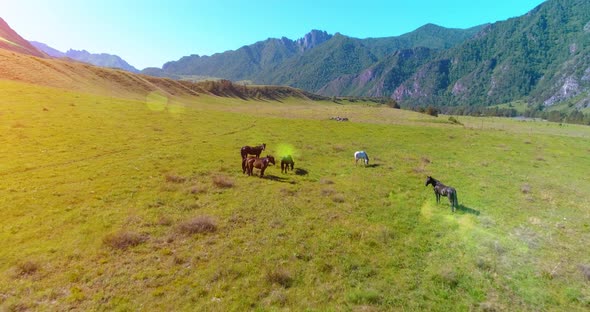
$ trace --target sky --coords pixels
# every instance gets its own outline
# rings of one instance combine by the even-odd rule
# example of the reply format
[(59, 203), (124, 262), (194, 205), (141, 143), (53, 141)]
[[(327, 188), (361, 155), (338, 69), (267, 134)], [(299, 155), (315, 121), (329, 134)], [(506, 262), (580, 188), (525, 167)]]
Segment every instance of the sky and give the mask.
[(448, 28), (467, 28), (523, 15), (545, 1), (539, 0), (388, 0), (371, 1), (325, 0), (251, 0), (247, 1), (227, 0), (102, 0), (98, 1), (64, 0), (0, 0), (0, 16), (16, 31), (27, 40), (39, 41), (63, 52), (69, 49), (86, 50), (93, 53), (106, 53), (118, 55), (137, 68), (160, 67), (165, 63), (191, 54), (210, 55), (236, 49), (265, 39), (286, 37), (294, 40), (300, 38), (313, 29), (324, 30), (331, 34), (338, 33), (357, 38), (400, 36), (430, 22)]

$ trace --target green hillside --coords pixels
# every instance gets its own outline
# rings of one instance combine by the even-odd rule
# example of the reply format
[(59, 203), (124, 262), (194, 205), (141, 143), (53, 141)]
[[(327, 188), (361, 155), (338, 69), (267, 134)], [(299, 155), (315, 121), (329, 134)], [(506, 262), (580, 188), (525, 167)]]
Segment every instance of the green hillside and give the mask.
[[(526, 100), (548, 106), (581, 95), (586, 100), (589, 86), (587, 77), (590, 66), (587, 56), (590, 52), (589, 22), (590, 18), (590, 2), (580, 0), (549, 0), (524, 16), (492, 24), (475, 38), (445, 52), (434, 61), (417, 69), (415, 75), (406, 82), (398, 86), (393, 95), (396, 99), (436, 104), (440, 103), (476, 105), (485, 105), (498, 104), (518, 100)], [(581, 108), (587, 105), (587, 100), (576, 103)], [(440, 81), (433, 85), (432, 80)]]
[[(234, 310), (319, 310), (383, 311), (402, 310), (445, 311), (453, 310), (586, 311), (590, 305), (590, 257), (586, 249), (590, 242), (590, 190), (585, 186), (589, 169), (590, 128), (542, 122), (521, 122), (507, 119), (458, 117), (463, 126), (449, 122), (447, 116), (436, 117), (359, 102), (316, 102), (305, 99), (260, 100), (204, 95), (174, 99), (155, 91), (140, 101), (68, 91), (0, 80), (0, 210), (0, 311), (111, 310), (221, 311)], [(292, 154), (296, 170), (283, 175), (277, 165), (267, 169), (265, 179), (243, 175), (240, 166), (240, 146), (266, 143), (271, 155)], [(423, 185), (428, 174), (458, 189), (460, 208), (453, 214), (444, 198), (437, 206), (431, 188)], [(370, 166), (354, 166), (353, 152), (363, 149), (370, 155)], [(330, 121), (331, 116), (348, 116), (349, 122)]]

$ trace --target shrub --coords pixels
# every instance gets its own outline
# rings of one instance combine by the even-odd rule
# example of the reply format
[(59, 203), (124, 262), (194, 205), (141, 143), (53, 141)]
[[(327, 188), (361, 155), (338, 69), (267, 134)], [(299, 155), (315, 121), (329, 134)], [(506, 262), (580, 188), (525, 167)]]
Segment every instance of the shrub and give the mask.
[(425, 113), (432, 116), (438, 117), (438, 113), (439, 113), (437, 109), (432, 106), (430, 106), (426, 109)]
[(146, 241), (147, 237), (138, 233), (133, 232), (129, 231), (120, 231), (118, 232), (109, 234), (103, 238), (103, 243), (111, 248), (124, 250), (130, 247), (136, 246)]
[(216, 187), (223, 188), (230, 188), (234, 186), (234, 182), (228, 177), (221, 175), (217, 175), (213, 177), (213, 183)]
[(218, 229), (212, 218), (208, 216), (200, 216), (186, 221), (179, 224), (178, 230), (182, 233), (191, 235), (201, 233), (209, 233), (214, 232)]

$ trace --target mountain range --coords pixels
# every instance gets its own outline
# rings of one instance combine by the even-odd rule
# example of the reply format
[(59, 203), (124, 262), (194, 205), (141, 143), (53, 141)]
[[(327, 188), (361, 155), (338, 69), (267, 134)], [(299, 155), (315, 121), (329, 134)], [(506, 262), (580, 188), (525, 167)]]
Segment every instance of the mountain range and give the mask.
[(326, 96), (362, 96), (391, 98), (408, 105), (454, 106), (458, 105), (485, 106), (521, 100), (550, 107), (562, 102), (582, 110), (590, 105), (590, 2), (586, 0), (548, 0), (523, 16), (467, 29), (451, 29), (429, 24), (399, 37), (359, 39), (337, 33), (333, 35), (315, 29), (299, 40), (270, 38), (236, 50), (207, 56), (192, 55), (164, 64), (162, 68), (148, 68), (141, 72), (146, 74), (183, 79), (221, 78), (236, 81), (248, 81), (255, 84), (288, 85)]
[(120, 57), (119, 56), (105, 53), (91, 53), (85, 50), (78, 50), (70, 49), (65, 53), (51, 47), (43, 43), (34, 41), (29, 41), (34, 47), (52, 57), (59, 58), (68, 58), (98, 66), (122, 69), (130, 72), (137, 73), (140, 71), (132, 66)]
[[(451, 29), (429, 24), (403, 35), (395, 37), (358, 39), (338, 33), (332, 35), (320, 30), (313, 30), (300, 39), (270, 38), (234, 50), (207, 56), (191, 55), (166, 63), (160, 68), (145, 68), (140, 74), (182, 80), (226, 79), (243, 84), (274, 85), (290, 86), (323, 96), (379, 97), (392, 99), (408, 107), (482, 107), (518, 101), (529, 103), (528, 109), (590, 112), (590, 0), (548, 0), (522, 16), (466, 29)], [(131, 72), (139, 72), (118, 56), (71, 50), (64, 53), (40, 43), (25, 41), (0, 18), (0, 48), (41, 58), (64, 57), (104, 67), (121, 68)]]

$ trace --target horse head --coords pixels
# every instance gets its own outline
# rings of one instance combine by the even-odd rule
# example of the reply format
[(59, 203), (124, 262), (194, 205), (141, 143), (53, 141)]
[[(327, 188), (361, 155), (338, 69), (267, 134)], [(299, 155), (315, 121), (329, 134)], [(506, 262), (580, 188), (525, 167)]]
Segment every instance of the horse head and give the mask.
[(268, 159), (269, 163), (273, 163), (271, 164), (275, 165), (275, 160), (273, 156), (269, 155), (267, 155), (266, 158)]
[(434, 187), (436, 183), (436, 180), (430, 176), (427, 176), (427, 177), (426, 181), (425, 186), (429, 186), (427, 185), (432, 184)]

